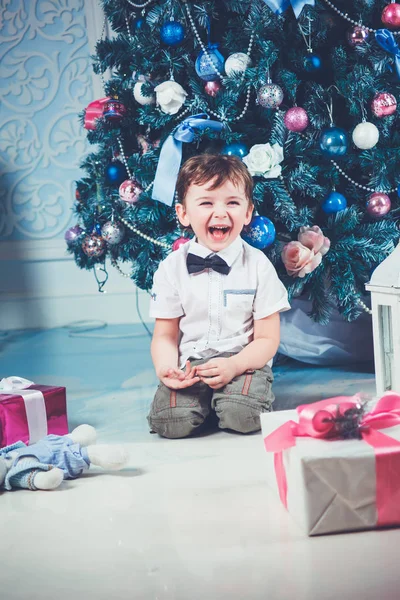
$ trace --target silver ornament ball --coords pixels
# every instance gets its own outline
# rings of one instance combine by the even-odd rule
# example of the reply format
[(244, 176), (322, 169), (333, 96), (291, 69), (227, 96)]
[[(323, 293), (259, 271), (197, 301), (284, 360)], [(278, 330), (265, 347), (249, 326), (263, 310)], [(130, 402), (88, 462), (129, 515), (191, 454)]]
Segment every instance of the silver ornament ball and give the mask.
[(119, 222), (115, 221), (108, 221), (102, 226), (101, 231), (102, 238), (110, 245), (114, 245), (120, 243), (123, 238), (125, 233), (125, 229), (123, 225)]
[(258, 104), (265, 108), (278, 108), (282, 102), (284, 96), (282, 88), (278, 85), (273, 83), (268, 83), (261, 87), (258, 92), (257, 97)]

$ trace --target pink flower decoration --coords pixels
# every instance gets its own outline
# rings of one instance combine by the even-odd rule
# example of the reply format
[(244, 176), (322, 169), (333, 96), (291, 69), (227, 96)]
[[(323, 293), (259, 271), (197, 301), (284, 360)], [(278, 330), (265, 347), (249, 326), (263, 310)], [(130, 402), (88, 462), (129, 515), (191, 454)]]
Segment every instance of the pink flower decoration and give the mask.
[(323, 257), (329, 250), (331, 244), (330, 239), (325, 236), (324, 237), (324, 243), (319, 252), (320, 252)]
[(302, 278), (308, 273), (312, 272), (320, 263), (322, 259), (322, 256), (319, 252), (315, 255), (313, 250), (311, 250), (298, 241), (292, 241), (284, 246), (282, 253), (282, 259), (288, 275), (300, 277)]
[(314, 252), (318, 252), (322, 246), (324, 241), (324, 237), (322, 231), (318, 226), (308, 227), (302, 226), (299, 231), (298, 238), (299, 242)]
[(322, 256), (326, 254), (330, 247), (330, 240), (324, 235), (319, 227), (315, 225), (312, 227), (301, 227), (298, 236), (298, 241), (292, 241), (285, 245), (282, 252), (282, 259), (288, 275), (295, 276), (302, 278), (307, 274), (313, 271), (322, 262)]
[(330, 242), (329, 238), (325, 237), (319, 226), (315, 225), (311, 227), (301, 227), (298, 236), (298, 240), (305, 246), (316, 253), (319, 252), (323, 255), (327, 253), (330, 247)]

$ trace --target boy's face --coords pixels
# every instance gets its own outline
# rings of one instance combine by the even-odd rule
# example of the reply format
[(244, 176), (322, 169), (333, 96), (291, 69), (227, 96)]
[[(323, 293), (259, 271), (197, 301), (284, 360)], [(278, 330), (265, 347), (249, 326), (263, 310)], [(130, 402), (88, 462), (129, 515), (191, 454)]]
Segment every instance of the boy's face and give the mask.
[(254, 206), (250, 203), (245, 195), (243, 184), (237, 186), (228, 179), (218, 188), (211, 191), (212, 181), (201, 185), (193, 184), (189, 186), (185, 199), (185, 204), (176, 204), (176, 210), (180, 223), (186, 227), (191, 226), (199, 243), (214, 252), (218, 252), (229, 246), (240, 234), (244, 226), (250, 223)]

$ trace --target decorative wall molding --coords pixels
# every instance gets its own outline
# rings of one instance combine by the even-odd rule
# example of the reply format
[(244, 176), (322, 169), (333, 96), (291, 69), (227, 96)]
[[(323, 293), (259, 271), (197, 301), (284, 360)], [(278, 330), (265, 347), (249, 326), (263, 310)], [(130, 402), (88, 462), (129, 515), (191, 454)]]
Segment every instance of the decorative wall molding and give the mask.
[[(100, 293), (93, 273), (79, 269), (66, 249), (63, 232), (74, 223), (71, 211), (75, 197), (75, 180), (85, 175), (77, 166), (92, 149), (86, 141), (86, 132), (79, 123), (78, 114), (94, 99), (104, 96), (101, 78), (93, 72), (91, 57), (101, 36), (104, 18), (100, 0), (21, 0), (7, 4), (7, 10), (1, 13), (0, 32), (0, 58), (1, 62), (0, 97), (2, 108), (0, 125), (0, 329), (50, 328), (64, 326), (73, 321), (97, 318), (108, 323), (130, 323), (141, 322), (136, 310), (136, 288), (132, 281), (122, 277), (108, 262), (109, 279), (105, 287), (106, 293)], [(148, 321), (148, 294), (138, 290), (139, 306), (144, 319)]]
[(2, 11), (0, 27), (0, 58), (1, 62), (0, 99), (2, 106), (0, 122), (0, 236), (3, 241), (61, 238), (71, 221), (71, 209), (75, 196), (74, 180), (81, 176), (79, 164), (89, 149), (85, 132), (77, 116), (93, 98), (94, 79), (91, 65), (89, 40), (86, 31), (89, 22), (94, 32), (103, 13), (95, 0), (90, 1), (91, 14), (85, 14), (86, 0), (21, 0), (7, 4), (7, 9)]

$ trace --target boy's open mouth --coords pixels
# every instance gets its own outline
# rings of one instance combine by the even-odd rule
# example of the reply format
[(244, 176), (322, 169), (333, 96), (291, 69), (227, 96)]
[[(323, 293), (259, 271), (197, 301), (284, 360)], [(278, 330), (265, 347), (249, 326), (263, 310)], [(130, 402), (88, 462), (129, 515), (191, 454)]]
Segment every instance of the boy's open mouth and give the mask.
[(221, 240), (227, 235), (230, 230), (230, 227), (226, 226), (214, 226), (208, 228), (211, 235), (215, 240)]

